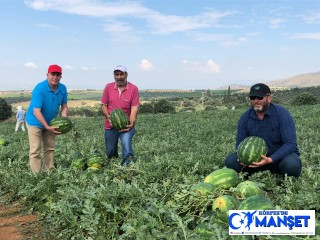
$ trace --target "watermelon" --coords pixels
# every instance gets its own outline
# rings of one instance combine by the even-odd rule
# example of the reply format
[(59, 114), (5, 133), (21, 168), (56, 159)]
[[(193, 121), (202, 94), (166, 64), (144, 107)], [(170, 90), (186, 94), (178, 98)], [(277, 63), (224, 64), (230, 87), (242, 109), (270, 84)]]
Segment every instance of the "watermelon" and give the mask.
[(79, 159), (74, 159), (76, 160), (72, 161), (71, 166), (72, 169), (76, 171), (79, 170), (85, 170), (87, 166), (86, 163), (86, 162), (84, 158), (77, 158)]
[(259, 162), (261, 159), (261, 155), (266, 155), (267, 151), (267, 146), (264, 140), (261, 138), (257, 136), (252, 136), (245, 138), (239, 145), (237, 151), (238, 160), (245, 165), (249, 165), (253, 163), (254, 162)]
[(258, 185), (255, 182), (247, 180), (247, 181), (242, 182), (238, 184), (235, 188), (235, 193), (238, 197), (242, 198), (246, 198), (251, 196), (262, 195), (262, 191)]
[(121, 130), (126, 128), (126, 126), (130, 124), (130, 123), (129, 119), (127, 115), (123, 110), (119, 109), (116, 109), (112, 111), (110, 115), (110, 119), (112, 126), (116, 129), (120, 131)]
[(211, 230), (209, 228), (206, 223), (201, 223), (197, 225), (195, 229), (195, 232), (204, 239), (212, 239), (213, 235), (214, 237), (214, 232)]
[(4, 140), (6, 139), (0, 138), (0, 146), (7, 146), (8, 145), (8, 141)]
[(222, 195), (220, 196), (214, 200), (212, 207), (212, 210), (215, 211), (219, 219), (226, 222), (228, 221), (229, 214), (229, 210), (236, 210), (238, 205), (238, 201), (235, 197), (228, 195)]
[(273, 210), (275, 207), (273, 203), (268, 197), (260, 195), (256, 195), (258, 196), (251, 196), (247, 198), (241, 202), (238, 208), (240, 210)]
[(103, 157), (98, 155), (94, 155), (90, 157), (87, 161), (88, 168), (91, 169), (96, 170), (94, 169), (99, 169), (99, 168), (104, 166), (106, 162), (106, 159)]
[(199, 183), (194, 185), (191, 189), (194, 191), (200, 192), (199, 193), (204, 195), (207, 194), (212, 194), (216, 189), (217, 188), (213, 185), (209, 183), (201, 182)]
[(207, 176), (205, 177), (204, 182), (209, 183), (215, 186), (219, 189), (228, 189), (235, 186), (240, 182), (240, 178), (238, 173), (235, 170), (227, 168), (223, 168), (214, 171)]
[(50, 121), (50, 126), (53, 126), (57, 128), (55, 129), (63, 134), (68, 132), (73, 129), (73, 124), (70, 118), (64, 117), (56, 117)]

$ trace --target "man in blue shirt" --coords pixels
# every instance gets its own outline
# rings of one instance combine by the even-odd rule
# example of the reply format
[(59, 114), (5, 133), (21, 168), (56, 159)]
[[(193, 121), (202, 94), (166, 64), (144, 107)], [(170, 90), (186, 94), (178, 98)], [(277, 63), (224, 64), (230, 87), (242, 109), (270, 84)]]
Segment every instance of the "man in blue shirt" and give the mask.
[(299, 177), (301, 173), (302, 166), (296, 138), (296, 130), (293, 118), (292, 117), (288, 110), (278, 105), (271, 103), (272, 98), (270, 88), (261, 82), (252, 86), (250, 90), (249, 96), (252, 107), (243, 114), (239, 120), (238, 125), (236, 143), (236, 150), (243, 139), (250, 136), (258, 136), (264, 139), (267, 145), (268, 150), (266, 155), (261, 155), (261, 161), (255, 162), (248, 166), (245, 166), (238, 161), (237, 155), (236, 151), (228, 156), (225, 161), (225, 166), (233, 169), (239, 172), (247, 172), (250, 174), (260, 171), (268, 170), (273, 173), (284, 175)]
[(61, 117), (67, 117), (68, 113), (68, 107), (67, 103), (68, 99), (68, 95), (66, 86), (60, 83), (62, 76), (62, 70), (60, 66), (56, 65), (50, 65), (48, 69), (47, 79), (37, 84), (32, 93), (31, 101), (27, 113), (26, 118), (30, 148), (29, 155), (29, 161), (31, 170), (35, 173), (39, 173), (41, 169), (41, 159), (40, 157), (41, 147), (43, 147), (43, 155), (44, 157), (43, 166), (45, 170), (50, 170), (55, 168), (54, 165), (53, 156), (55, 144), (55, 136), (62, 133), (57, 131), (54, 127), (49, 125), (51, 120), (57, 116), (61, 107)]

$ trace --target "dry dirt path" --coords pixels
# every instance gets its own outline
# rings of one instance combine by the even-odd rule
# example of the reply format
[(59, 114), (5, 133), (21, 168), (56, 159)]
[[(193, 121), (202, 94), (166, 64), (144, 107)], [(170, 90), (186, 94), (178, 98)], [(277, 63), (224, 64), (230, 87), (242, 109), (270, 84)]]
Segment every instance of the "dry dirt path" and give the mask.
[(24, 213), (19, 206), (19, 204), (15, 203), (9, 205), (5, 205), (3, 199), (5, 198), (2, 196), (0, 196), (0, 240), (24, 240), (29, 239), (35, 235), (37, 235), (38, 230), (36, 226), (36, 216)]

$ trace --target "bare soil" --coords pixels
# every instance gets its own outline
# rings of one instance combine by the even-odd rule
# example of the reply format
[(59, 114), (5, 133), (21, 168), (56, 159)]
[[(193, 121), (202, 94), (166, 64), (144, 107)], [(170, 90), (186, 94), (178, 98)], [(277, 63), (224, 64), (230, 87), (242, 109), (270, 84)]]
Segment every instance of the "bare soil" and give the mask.
[(13, 203), (9, 205), (5, 204), (2, 200), (6, 197), (0, 195), (0, 240), (18, 240), (35, 239), (34, 236), (37, 235), (38, 229), (36, 216), (31, 214), (26, 214), (21, 208), (18, 203)]

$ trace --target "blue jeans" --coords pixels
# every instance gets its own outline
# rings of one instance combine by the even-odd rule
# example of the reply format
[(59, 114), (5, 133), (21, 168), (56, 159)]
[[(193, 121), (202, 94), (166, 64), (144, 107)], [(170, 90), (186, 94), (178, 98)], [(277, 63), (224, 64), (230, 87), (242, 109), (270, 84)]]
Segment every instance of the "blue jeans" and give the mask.
[(235, 153), (230, 154), (225, 160), (225, 167), (233, 169), (239, 173), (242, 169), (242, 172), (247, 172), (250, 174), (260, 171), (263, 171), (268, 170), (272, 173), (280, 174), (283, 175), (287, 174), (289, 176), (299, 177), (301, 173), (302, 167), (302, 165), (300, 157), (295, 153), (293, 153), (287, 156), (281, 160), (277, 163), (273, 163), (257, 168), (253, 168), (245, 167), (238, 162), (238, 159), (236, 151)]
[(126, 165), (130, 163), (134, 156), (132, 146), (132, 139), (134, 135), (136, 132), (135, 128), (131, 128), (129, 132), (120, 132), (113, 128), (111, 129), (105, 129), (105, 139), (106, 151), (108, 159), (115, 158), (119, 157), (118, 152), (118, 139), (120, 138), (122, 149), (122, 160), (121, 165)]

